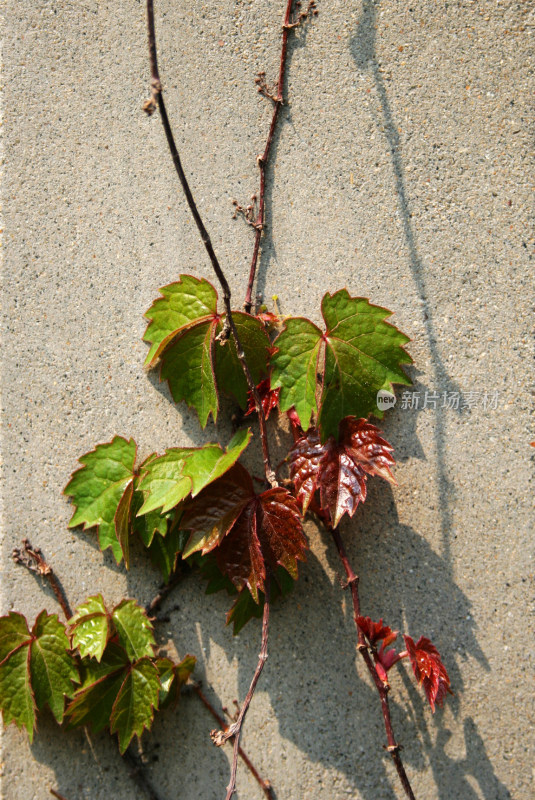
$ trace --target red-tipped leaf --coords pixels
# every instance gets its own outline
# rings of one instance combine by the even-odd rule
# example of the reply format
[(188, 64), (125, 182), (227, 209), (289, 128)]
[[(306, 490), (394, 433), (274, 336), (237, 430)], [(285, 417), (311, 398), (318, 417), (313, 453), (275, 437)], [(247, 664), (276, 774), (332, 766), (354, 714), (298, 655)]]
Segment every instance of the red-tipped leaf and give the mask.
[(194, 499), (186, 504), (180, 527), (192, 531), (183, 553), (185, 557), (200, 549), (204, 555), (214, 549), (219, 568), (240, 590), (246, 585), (257, 603), (259, 590), (265, 592), (265, 581), (268, 569), (275, 573), (278, 565), (284, 567), (293, 578), (297, 578), (297, 560), (304, 560), (307, 542), (302, 530), (300, 509), (296, 500), (286, 489), (277, 487), (255, 495), (250, 475), (240, 464), (236, 464), (232, 469), (205, 489)]
[(423, 636), (415, 643), (410, 636), (405, 635), (404, 638), (409, 659), (418, 683), (422, 685), (433, 712), (435, 711), (435, 705), (442, 706), (446, 693), (451, 693), (449, 676), (442, 662), (439, 652), (429, 639)]
[(346, 417), (340, 424), (338, 441), (331, 437), (322, 445), (319, 431), (313, 428), (297, 440), (290, 454), (290, 472), (298, 498), (305, 513), (315, 493), (319, 489), (321, 507), (329, 512), (333, 527), (337, 526), (345, 513), (352, 517), (359, 503), (366, 499), (366, 482), (369, 475), (378, 475), (395, 484), (390, 468), (395, 463), (391, 454), (394, 449), (381, 436), (378, 428), (363, 418)]

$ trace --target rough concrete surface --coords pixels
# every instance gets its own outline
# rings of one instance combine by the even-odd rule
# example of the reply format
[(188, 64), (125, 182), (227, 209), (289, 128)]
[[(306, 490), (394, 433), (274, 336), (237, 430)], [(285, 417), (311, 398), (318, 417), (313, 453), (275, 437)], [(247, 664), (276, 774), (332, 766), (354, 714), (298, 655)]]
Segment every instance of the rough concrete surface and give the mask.
[[(257, 288), (268, 299), (277, 292), (283, 313), (318, 318), (322, 293), (344, 287), (394, 311), (394, 322), (412, 337), (410, 349), (419, 408), (402, 408), (402, 391), (383, 427), (397, 455), (396, 488), (371, 479), (368, 501), (341, 530), (360, 573), (363, 611), (415, 636), (428, 635), (443, 655), (456, 694), (433, 716), (404, 668), (393, 677), (393, 719), (419, 800), (527, 800), (534, 796), (533, 541), (531, 350), (532, 273), (533, 7), (529, 2), (318, 0), (319, 16), (291, 40), (287, 87), (290, 102), (283, 110), (268, 187), (268, 224)], [(99, 552), (93, 533), (66, 530), (72, 509), (61, 493), (81, 454), (116, 434), (136, 438), (141, 456), (174, 445), (229, 439), (230, 427), (200, 429), (193, 411), (173, 405), (166, 387), (144, 371), (143, 314), (162, 287), (183, 272), (214, 279), (171, 166), (160, 120), (140, 112), (149, 87), (143, 2), (19, 0), (4, 7), (4, 231), (2, 387), (3, 511), (2, 612), (15, 608), (32, 618), (42, 608), (58, 610), (49, 588), (10, 560), (11, 550), (26, 534), (46, 552), (74, 604), (99, 591), (111, 605), (126, 594), (146, 604), (159, 586), (159, 576), (136, 549), (130, 573)], [(312, 522), (308, 524), (312, 551), (293, 596), (273, 608), (269, 658), (246, 723), (243, 744), (261, 773), (272, 780), (278, 800), (392, 800), (402, 796), (386, 752), (377, 696), (356, 654), (351, 608), (333, 547)], [(250, 228), (231, 218), (231, 197), (246, 202), (259, 183), (255, 157), (262, 150), (272, 109), (253, 86), (259, 69), (276, 78), (283, 2), (163, 0), (156, 7), (161, 69), (171, 118), (193, 191), (240, 306), (253, 242)], [(52, 787), (68, 800), (143, 799), (108, 734), (92, 737), (92, 750), (83, 732), (63, 733), (45, 713), (33, 745), (12, 725), (4, 734), (2, 798), (46, 800)], [(245, 695), (257, 659), (261, 625), (251, 622), (236, 639), (224, 625), (227, 596), (204, 596), (204, 585), (192, 577), (165, 604), (170, 616), (157, 635), (198, 656), (197, 675), (218, 707)], [(229, 750), (214, 750), (207, 735), (214, 723), (194, 695), (186, 694), (176, 713), (163, 713), (144, 740), (149, 774), (162, 800), (223, 799), (228, 778)], [(241, 766), (237, 797), (260, 800), (262, 792)], [(444, 393), (461, 392), (463, 409), (442, 408)]]

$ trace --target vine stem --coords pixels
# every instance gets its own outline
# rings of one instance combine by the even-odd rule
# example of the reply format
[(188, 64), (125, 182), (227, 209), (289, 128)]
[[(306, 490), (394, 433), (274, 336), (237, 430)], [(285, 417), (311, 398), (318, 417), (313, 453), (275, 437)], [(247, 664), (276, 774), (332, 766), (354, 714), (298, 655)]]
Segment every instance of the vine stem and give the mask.
[(248, 282), (244, 305), (244, 310), (250, 314), (252, 303), (252, 293), (256, 272), (262, 234), (264, 229), (265, 209), (265, 187), (266, 175), (272, 143), (279, 115), (280, 109), (284, 102), (283, 96), (286, 64), (288, 35), (291, 29), (290, 20), (294, 0), (288, 0), (282, 28), (282, 41), (279, 74), (276, 96), (270, 96), (274, 104), (274, 108), (265, 148), (263, 154), (256, 157), (260, 173), (260, 183), (258, 213), (254, 224), (255, 230), (255, 238)]
[(229, 330), (234, 341), (238, 357), (254, 400), (259, 422), (266, 479), (272, 488), (278, 486), (275, 474), (271, 464), (265, 414), (263, 410), (261, 400), (238, 335), (231, 309), (231, 291), (197, 207), (183, 168), (165, 106), (158, 66), (153, 0), (147, 0), (148, 43), (151, 75), (151, 98), (145, 102), (143, 108), (150, 115), (158, 108), (173, 162), (189, 207), (214, 270), (221, 286), (226, 313), (226, 321), (221, 337), (228, 337)]
[[(183, 573), (179, 570), (172, 575), (169, 581), (162, 587), (152, 600), (145, 608), (147, 615), (153, 618), (156, 623), (158, 620), (157, 615), (164, 601), (178, 584), (183, 577)], [(273, 800), (273, 793), (271, 783), (268, 779), (263, 779), (251, 760), (240, 746), (238, 749), (238, 753), (263, 791), (268, 800)], [(202, 691), (200, 685), (194, 681), (190, 681), (188, 684), (193, 690), (206, 708), (217, 721), (222, 729), (226, 731), (228, 728), (224, 720), (219, 714)]]
[(12, 557), (15, 562), (24, 566), (30, 571), (42, 576), (46, 578), (52, 589), (58, 602), (61, 607), (67, 621), (72, 617), (72, 610), (61, 584), (50, 565), (46, 561), (41, 550), (37, 547), (33, 547), (29, 540), (26, 538), (22, 540), (23, 549), (13, 548)]
[[(270, 781), (262, 778), (249, 758), (241, 746), (238, 746), (238, 753), (262, 789), (265, 795), (268, 800), (274, 800), (274, 797)], [(193, 682), (189, 684), (193, 690), (210, 713), (218, 722), (222, 730), (226, 731), (229, 727), (218, 713), (204, 694), (199, 684)]]
[(325, 525), (331, 532), (340, 558), (347, 576), (347, 583), (350, 588), (353, 602), (354, 618), (358, 636), (357, 648), (363, 659), (373, 680), (379, 694), (388, 744), (385, 749), (390, 753), (396, 768), (400, 781), (409, 800), (416, 800), (402, 761), (400, 754), (401, 745), (396, 742), (392, 724), (388, 696), (389, 686), (384, 684), (377, 671), (369, 652), (365, 637), (358, 624), (358, 617), (361, 616), (359, 592), (358, 588), (359, 578), (355, 573), (350, 563), (340, 534), (337, 528), (333, 528), (323, 519)]
[(227, 792), (225, 800), (231, 800), (236, 788), (237, 763), (240, 745), (239, 745), (242, 727), (243, 723), (265, 663), (268, 657), (268, 640), (270, 605), (270, 577), (268, 572), (265, 583), (265, 600), (263, 613), (261, 649), (256, 669), (247, 694), (236, 721), (224, 730), (211, 732), (212, 739), (217, 746), (223, 745), (229, 738), (234, 737), (234, 747), (230, 781), (227, 787)]

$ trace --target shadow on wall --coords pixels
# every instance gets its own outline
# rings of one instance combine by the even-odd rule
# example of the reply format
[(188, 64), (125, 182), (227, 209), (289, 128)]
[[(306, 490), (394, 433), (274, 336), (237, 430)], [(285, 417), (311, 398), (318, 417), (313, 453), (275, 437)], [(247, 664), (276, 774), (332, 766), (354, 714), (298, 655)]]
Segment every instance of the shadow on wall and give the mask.
[[(292, 778), (290, 743), (306, 755), (309, 762), (343, 775), (346, 783), (365, 800), (396, 800), (389, 757), (381, 751), (384, 735), (377, 693), (363, 677), (366, 673), (355, 651), (355, 633), (349, 596), (336, 581), (332, 583), (314, 552), (326, 548), (327, 560), (334, 573), (342, 574), (333, 543), (308, 525), (312, 549), (295, 590), (285, 602), (273, 606), (270, 629), (270, 656), (258, 690), (268, 694), (272, 711), (267, 720), (259, 722), (271, 739), (267, 754), (247, 744), (247, 731), (253, 724), (254, 710), (246, 723), (245, 746), (254, 763), (262, 762), (262, 770), (268, 778), (287, 761), (291, 782), (299, 791), (299, 774)], [(438, 642), (457, 695), (447, 700), (456, 709), (463, 682), (453, 656), (456, 650), (476, 658), (484, 669), (488, 666), (478, 642), (467, 596), (451, 580), (443, 560), (414, 529), (399, 522), (391, 488), (381, 480), (371, 480), (367, 503), (358, 510), (355, 520), (342, 524), (350, 558), (362, 573), (362, 599), (365, 612), (413, 635), (428, 634)], [(507, 800), (511, 795), (496, 776), (472, 718), (464, 720), (465, 756), (460, 759), (451, 758), (446, 751), (451, 736), (440, 710), (433, 716), (404, 664), (399, 671), (406, 691), (399, 692), (399, 678), (395, 678), (391, 710), (397, 737), (405, 746), (403, 756), (417, 792), (419, 772), (433, 772), (438, 800), (470, 799)], [(184, 695), (177, 716), (169, 711), (157, 716), (153, 729), (143, 740), (153, 782), (163, 800), (176, 796), (178, 786), (181, 800), (223, 796), (228, 776), (227, 752), (214, 749), (207, 735), (214, 723), (194, 695)], [(251, 622), (235, 640), (224, 624), (224, 614), (232, 600), (223, 593), (205, 598), (204, 585), (193, 575), (185, 580), (168, 600), (162, 614), (172, 613), (157, 629), (161, 642), (169, 636), (181, 647), (185, 626), (196, 627), (198, 634), (196, 679), (203, 679), (203, 661), (225, 652), (229, 664), (237, 658), (239, 697), (245, 696), (256, 663), (260, 633), (260, 622)], [(57, 738), (53, 720), (44, 718), (32, 749), (35, 759), (54, 768), (60, 793), (70, 796), (77, 786), (78, 796), (98, 800), (109, 795), (135, 797), (126, 764), (120, 765), (115, 740), (106, 735), (92, 736), (94, 756), (79, 730)], [(217, 708), (233, 699), (226, 694), (219, 698), (205, 684), (205, 692)], [(318, 784), (316, 798), (332, 798), (332, 786)], [(129, 591), (140, 577), (129, 573)], [(73, 774), (72, 751), (77, 753), (75, 778)], [(280, 736), (271, 736), (275, 725)], [(256, 747), (261, 738), (256, 730)]]
[[(268, 693), (280, 737), (270, 740), (270, 756), (279, 762), (290, 761), (288, 741), (306, 755), (311, 764), (343, 774), (347, 783), (365, 800), (393, 800), (397, 796), (391, 783), (389, 758), (381, 752), (384, 736), (377, 694), (362, 677), (365, 672), (355, 652), (355, 634), (348, 594), (330, 580), (314, 552), (326, 545), (329, 565), (336, 574), (341, 572), (333, 544), (308, 527), (313, 549), (292, 596), (272, 609), (270, 657), (258, 691)], [(365, 611), (377, 619), (381, 614), (389, 624), (413, 635), (429, 634), (440, 646), (457, 695), (447, 701), (457, 711), (463, 682), (453, 654), (472, 655), (485, 670), (489, 668), (478, 642), (469, 600), (451, 578), (443, 560), (415, 530), (399, 522), (392, 492), (385, 482), (371, 480), (368, 499), (353, 521), (343, 525), (351, 560), (362, 572), (362, 598)], [(405, 745), (404, 758), (417, 788), (419, 772), (433, 771), (438, 799), (483, 797), (487, 800), (505, 800), (511, 795), (495, 774), (473, 720), (465, 720), (465, 758), (453, 759), (444, 750), (451, 736), (440, 710), (434, 716), (403, 665), (400, 671), (406, 692), (392, 692), (392, 710), (396, 734)], [(199, 653), (209, 660), (220, 648), (226, 652), (229, 663), (237, 653), (239, 696), (244, 697), (256, 664), (260, 623), (249, 624), (239, 637), (238, 650), (222, 623), (224, 611), (231, 604), (228, 597), (220, 595), (198, 600), (213, 603), (213, 612), (203, 614), (199, 635)], [(210, 755), (205, 728), (203, 741), (199, 728), (212, 722), (189, 716), (158, 721), (149, 742), (158, 743), (160, 763), (171, 772), (171, 781), (179, 780), (180, 765), (173, 767), (176, 742), (190, 737), (193, 724), (201, 743), (196, 758), (200, 767), (205, 759), (221, 761), (221, 754)], [(195, 605), (189, 593), (203, 590), (190, 582), (179, 604), (188, 609)], [(330, 786), (318, 786), (317, 798), (332, 796)], [(229, 703), (231, 697), (216, 698), (207, 687), (213, 704)], [(177, 643), (181, 640), (178, 618), (171, 623)], [(472, 788), (471, 779), (478, 783), (480, 795)]]
[[(381, 0), (363, 0), (361, 14), (357, 24), (355, 33), (350, 43), (351, 54), (358, 72), (370, 72), (381, 108), (382, 120), (375, 120), (383, 126), (393, 171), (399, 212), (411, 272), (416, 292), (421, 305), (433, 372), (434, 390), (453, 392), (460, 391), (451, 379), (443, 362), (437, 342), (433, 308), (429, 299), (424, 266), (418, 251), (404, 174), (400, 138), (376, 54), (377, 16)], [(453, 499), (454, 487), (448, 476), (446, 457), (446, 434), (443, 415), (439, 412), (435, 419), (435, 441), (438, 487), (441, 504), (440, 510), (443, 551), (447, 568), (451, 569), (449, 556), (450, 548), (449, 536), (452, 524), (448, 501)]]

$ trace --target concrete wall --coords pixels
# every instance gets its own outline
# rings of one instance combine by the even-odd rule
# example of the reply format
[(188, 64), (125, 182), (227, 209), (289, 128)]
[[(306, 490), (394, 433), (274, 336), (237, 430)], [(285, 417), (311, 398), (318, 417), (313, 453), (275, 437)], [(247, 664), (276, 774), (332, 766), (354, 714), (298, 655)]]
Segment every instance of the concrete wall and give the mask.
[[(394, 311), (394, 322), (412, 337), (414, 391), (421, 392), (419, 409), (395, 408), (383, 430), (397, 450), (397, 488), (372, 479), (367, 504), (341, 529), (361, 576), (363, 610), (413, 635), (428, 634), (442, 653), (456, 693), (433, 717), (403, 669), (393, 680), (393, 718), (418, 798), (448, 800), (533, 798), (533, 587), (531, 433), (528, 429), (533, 232), (529, 225), (532, 170), (533, 19), (529, 2), (320, 1), (318, 18), (292, 39), (288, 79), (289, 104), (283, 111), (268, 188), (268, 227), (257, 284), (266, 299), (277, 292), (283, 312), (318, 317), (322, 293), (344, 287)], [(110, 604), (127, 595), (147, 603), (159, 585), (159, 576), (136, 549), (129, 574), (96, 548), (94, 534), (66, 530), (72, 509), (61, 493), (81, 454), (116, 434), (135, 437), (142, 455), (174, 445), (229, 439), (229, 427), (200, 429), (193, 413), (172, 403), (166, 388), (144, 372), (143, 315), (161, 287), (184, 272), (211, 278), (210, 267), (173, 172), (159, 119), (140, 112), (149, 87), (143, 3), (20, 1), (7, 3), (4, 39), (5, 87), (3, 414), (3, 611), (17, 609), (32, 617), (42, 608), (57, 611), (53, 596), (40, 580), (10, 562), (11, 549), (26, 535), (45, 550), (74, 605), (99, 590)], [(386, 753), (377, 697), (355, 652), (351, 609), (334, 549), (311, 521), (307, 526), (312, 552), (293, 597), (273, 609), (270, 656), (245, 726), (244, 746), (261, 772), (272, 780), (279, 800), (391, 800), (402, 796)], [(274, 80), (278, 67), (281, 2), (157, 2), (161, 68), (170, 114), (195, 195), (240, 306), (252, 247), (251, 229), (231, 217), (231, 197), (246, 202), (259, 183), (254, 156), (263, 149), (271, 108), (255, 91), (254, 77), (261, 68)], [(142, 799), (109, 736), (93, 736), (92, 749), (82, 732), (62, 734), (45, 714), (33, 745), (12, 726), (5, 734), (3, 797), (45, 800), (53, 787), (69, 800)], [(193, 578), (184, 582), (165, 606), (171, 616), (158, 635), (198, 657), (198, 673), (215, 705), (230, 704), (246, 692), (257, 659), (261, 626), (251, 622), (237, 639), (223, 626), (228, 597), (204, 597), (204, 585)], [(223, 798), (230, 752), (213, 749), (207, 734), (214, 724), (195, 696), (185, 696), (176, 715), (164, 713), (144, 740), (151, 778), (164, 799)], [(260, 800), (262, 794), (245, 769), (239, 769), (238, 798)], [(471, 409), (442, 409), (444, 391), (477, 401)], [(426, 392), (439, 394), (438, 408), (422, 407)]]

